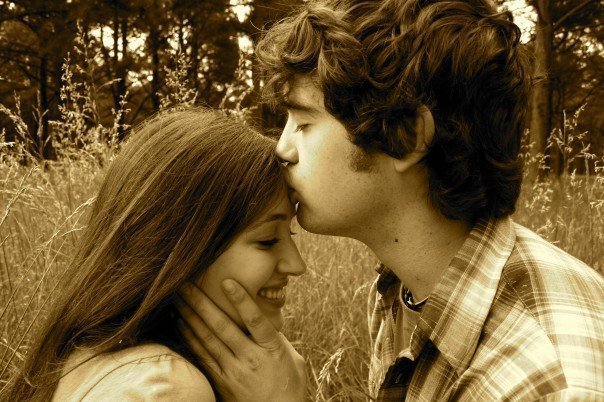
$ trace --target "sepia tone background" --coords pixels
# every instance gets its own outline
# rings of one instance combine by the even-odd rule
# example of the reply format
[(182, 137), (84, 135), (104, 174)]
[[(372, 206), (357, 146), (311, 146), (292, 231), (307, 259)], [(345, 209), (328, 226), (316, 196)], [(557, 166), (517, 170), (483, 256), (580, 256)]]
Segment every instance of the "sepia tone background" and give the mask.
[[(257, 102), (261, 84), (254, 73), (253, 47), (262, 30), (303, 2), (294, 0), (42, 0), (12, 1), (0, 0), (0, 389), (22, 359), (28, 348), (29, 335), (41, 319), (54, 292), (60, 292), (61, 280), (107, 164), (119, 150), (120, 142), (132, 127), (157, 111), (182, 103), (215, 107), (267, 131), (277, 133), (284, 120)], [(523, 156), (527, 167), (522, 195), (514, 218), (601, 272), (604, 267), (604, 52), (601, 4), (595, 0), (500, 0), (497, 5), (512, 12), (523, 33), (523, 44), (534, 54), (534, 83)], [(310, 398), (314, 400), (365, 400), (369, 345), (365, 312), (367, 291), (374, 276), (375, 257), (363, 246), (352, 240), (317, 236), (301, 231), (296, 240), (308, 265), (308, 274), (294, 281), (288, 306), (285, 334), (307, 360)]]

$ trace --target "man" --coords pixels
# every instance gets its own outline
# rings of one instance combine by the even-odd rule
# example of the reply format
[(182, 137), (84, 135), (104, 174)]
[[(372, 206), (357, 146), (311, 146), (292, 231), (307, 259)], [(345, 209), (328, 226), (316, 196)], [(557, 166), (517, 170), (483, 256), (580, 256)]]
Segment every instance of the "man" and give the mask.
[[(408, 0), (312, 2), (294, 16), (275, 25), (256, 48), (265, 73), (265, 93), (271, 102), (287, 107), (288, 119), (276, 150), (285, 163), (300, 225), (311, 232), (355, 238), (367, 244), (382, 262), (370, 299), (370, 331), (373, 345), (370, 372), (371, 392), (380, 400), (604, 400), (603, 280), (594, 270), (510, 220), (520, 190), (522, 167), (518, 157), (529, 88), (526, 56), (518, 45), (520, 33), (507, 14), (497, 12), (489, 0)], [(200, 316), (185, 312), (191, 346), (210, 370), (221, 393), (239, 400), (300, 400), (304, 383), (299, 355), (270, 327), (241, 287), (229, 280), (225, 289), (252, 334), (247, 338), (198, 291), (190, 287), (184, 297)]]

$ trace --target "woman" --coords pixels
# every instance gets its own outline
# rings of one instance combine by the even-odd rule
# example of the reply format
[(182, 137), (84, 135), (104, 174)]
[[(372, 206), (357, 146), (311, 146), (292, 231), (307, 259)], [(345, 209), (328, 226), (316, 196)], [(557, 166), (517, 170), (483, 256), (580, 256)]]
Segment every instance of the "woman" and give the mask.
[(288, 276), (302, 274), (306, 268), (291, 238), (289, 225), (294, 213), (279, 162), (273, 154), (275, 143), (241, 124), (211, 111), (187, 110), (162, 114), (146, 122), (137, 130), (110, 167), (100, 190), (73, 264), (65, 276), (67, 281), (53, 307), (49, 318), (36, 338), (23, 370), (11, 383), (5, 398), (9, 400), (128, 400), (132, 399), (215, 400), (215, 395), (210, 383), (181, 338), (177, 329), (174, 304), (178, 289), (186, 282), (193, 281), (236, 322), (239, 318), (220, 290), (220, 282), (227, 278), (235, 279), (245, 287), (278, 330), (282, 324), (281, 308), (285, 300), (284, 289)]

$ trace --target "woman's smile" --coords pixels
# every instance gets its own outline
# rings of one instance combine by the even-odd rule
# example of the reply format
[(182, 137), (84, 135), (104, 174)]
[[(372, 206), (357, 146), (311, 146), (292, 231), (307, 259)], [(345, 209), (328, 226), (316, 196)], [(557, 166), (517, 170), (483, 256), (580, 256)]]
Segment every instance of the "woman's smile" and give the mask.
[(236, 311), (222, 292), (220, 284), (225, 279), (232, 279), (240, 283), (256, 301), (259, 307), (277, 330), (283, 326), (283, 317), (280, 311), (287, 301), (286, 290), (289, 276), (302, 274), (306, 268), (291, 237), (290, 225), (295, 212), (294, 207), (284, 190), (276, 206), (271, 209), (245, 229), (205, 272), (198, 283), (204, 292), (242, 328), (243, 323)]
[(265, 304), (267, 304), (272, 307), (280, 309), (285, 305), (286, 301), (286, 293), (285, 288), (287, 283), (277, 287), (266, 287), (259, 290), (257, 294), (257, 299)]

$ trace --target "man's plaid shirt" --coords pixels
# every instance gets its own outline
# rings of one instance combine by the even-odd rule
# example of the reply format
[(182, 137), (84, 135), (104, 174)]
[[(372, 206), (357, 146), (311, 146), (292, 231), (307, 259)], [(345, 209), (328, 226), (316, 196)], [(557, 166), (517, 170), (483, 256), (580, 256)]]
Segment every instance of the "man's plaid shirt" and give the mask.
[(383, 266), (379, 269), (380, 275), (371, 290), (368, 314), (372, 347), (372, 358), (370, 370), (370, 388), (379, 401), (411, 400), (417, 401), (466, 400), (481, 401), (504, 400), (557, 400), (604, 401), (604, 282), (601, 276), (588, 266), (547, 242), (529, 230), (507, 218), (499, 221), (481, 221), (476, 225), (434, 289), (423, 310), (406, 351), (393, 351), (394, 323), (396, 314), (403, 314), (398, 297), (400, 282), (392, 272)]

